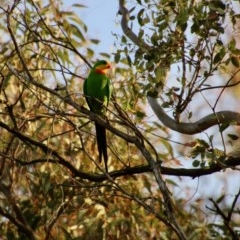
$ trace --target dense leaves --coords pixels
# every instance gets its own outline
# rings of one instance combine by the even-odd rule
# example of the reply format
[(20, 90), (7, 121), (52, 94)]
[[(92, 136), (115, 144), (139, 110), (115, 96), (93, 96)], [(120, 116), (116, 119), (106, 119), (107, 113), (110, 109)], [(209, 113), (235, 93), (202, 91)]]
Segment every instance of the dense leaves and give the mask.
[[(232, 168), (232, 173), (239, 171), (239, 154), (237, 125), (237, 120), (224, 122), (224, 118), (219, 119), (214, 130), (206, 130), (200, 135), (189, 138), (181, 134), (180, 138), (155, 118), (146, 100), (146, 96), (159, 97), (163, 111), (169, 112), (177, 126), (184, 121), (191, 123), (199, 119), (200, 110), (208, 111), (216, 116), (218, 110), (237, 102), (232, 93), (238, 92), (239, 54), (239, 5), (234, 1), (174, 1), (168, 0), (156, 1), (144, 0), (128, 1), (119, 0), (118, 20), (122, 22), (123, 36), (115, 35), (116, 47), (113, 53), (96, 53), (94, 46), (102, 43), (97, 39), (87, 37), (88, 27), (76, 12), (86, 6), (76, 3), (66, 10), (60, 1), (6, 1), (0, 8), (1, 23), (0, 76), (0, 225), (1, 239), (186, 239), (239, 239), (239, 201), (240, 191), (228, 193), (211, 193), (207, 202), (207, 194), (202, 196), (181, 185), (183, 175), (190, 182), (194, 178), (209, 174), (223, 171), (224, 177), (228, 178), (228, 168)], [(82, 84), (96, 58), (114, 59), (116, 66), (109, 74), (112, 79), (113, 95), (108, 111), (108, 120), (104, 119), (88, 111), (82, 91)], [(93, 120), (108, 128), (109, 174), (104, 173), (104, 167), (98, 160)]]

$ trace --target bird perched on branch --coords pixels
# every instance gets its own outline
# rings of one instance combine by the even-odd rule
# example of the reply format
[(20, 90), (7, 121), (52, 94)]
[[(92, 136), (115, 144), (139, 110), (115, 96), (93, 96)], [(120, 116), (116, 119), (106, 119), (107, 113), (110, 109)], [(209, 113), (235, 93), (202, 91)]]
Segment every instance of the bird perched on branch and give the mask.
[[(91, 70), (86, 80), (84, 81), (83, 90), (86, 100), (91, 111), (105, 118), (106, 114), (106, 108), (108, 105), (111, 95), (110, 80), (106, 74), (107, 70), (111, 68), (111, 64), (105, 60), (97, 61)], [(99, 155), (99, 161), (101, 162), (103, 156), (106, 172), (108, 172), (107, 162), (108, 160), (107, 148), (106, 135), (106, 129), (102, 126), (95, 121), (96, 133), (97, 143)]]

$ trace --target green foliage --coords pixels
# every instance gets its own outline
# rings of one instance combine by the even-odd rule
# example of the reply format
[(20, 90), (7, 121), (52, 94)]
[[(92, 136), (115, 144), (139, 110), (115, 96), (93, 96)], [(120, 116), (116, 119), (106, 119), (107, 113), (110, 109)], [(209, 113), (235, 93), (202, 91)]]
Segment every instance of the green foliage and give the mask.
[[(78, 15), (76, 9), (86, 7), (78, 2), (66, 10), (60, 1), (13, 1), (0, 7), (1, 22), (0, 27), (1, 38), (0, 59), (0, 113), (0, 231), (2, 239), (140, 239), (221, 239), (233, 239), (240, 234), (233, 228), (239, 224), (237, 204), (240, 193), (232, 194), (233, 201), (226, 201), (227, 193), (216, 197), (217, 201), (212, 200), (212, 205), (205, 202), (204, 195), (197, 199), (182, 198), (180, 191), (190, 195), (187, 189), (181, 189), (181, 176), (201, 177), (207, 170), (226, 169), (226, 135), (230, 141), (238, 140), (238, 134), (226, 132), (230, 129), (229, 124), (218, 124), (218, 133), (222, 141), (223, 149), (215, 145), (216, 136), (206, 134), (207, 138), (196, 137), (192, 142), (184, 143), (184, 136), (179, 144), (188, 149), (193, 168), (188, 169), (176, 156), (177, 148), (170, 140), (171, 134), (167, 127), (151, 119), (146, 104), (146, 95), (156, 97), (160, 95), (163, 109), (171, 111), (177, 123), (181, 123), (185, 113), (189, 122), (196, 120), (196, 111), (191, 109), (194, 99), (218, 87), (213, 76), (230, 73), (230, 67), (239, 68), (239, 58), (238, 39), (233, 35), (225, 36), (227, 23), (236, 29), (240, 14), (236, 13), (232, 1), (199, 1), (165, 0), (159, 1), (135, 0), (132, 7), (126, 4), (129, 14), (128, 23), (138, 30), (136, 37), (143, 45), (130, 40), (128, 35), (115, 36), (118, 45), (115, 53), (96, 53), (94, 47), (101, 42), (97, 39), (88, 37), (88, 27)], [(117, 69), (109, 74), (112, 79), (113, 95), (108, 111), (108, 120), (102, 119), (87, 110), (82, 90), (82, 84), (96, 58), (108, 59), (112, 57), (115, 61)], [(105, 174), (103, 164), (98, 162), (93, 121), (97, 121), (107, 127), (109, 159), (109, 175)], [(215, 114), (218, 101), (233, 78), (228, 75), (214, 104), (206, 100), (208, 106)], [(173, 71), (175, 75), (174, 83), (169, 83), (168, 73)], [(177, 180), (170, 178), (163, 178), (163, 173), (178, 176)], [(210, 212), (205, 212), (207, 204)], [(211, 220), (217, 216), (218, 222)], [(231, 76), (237, 75), (235, 69)]]

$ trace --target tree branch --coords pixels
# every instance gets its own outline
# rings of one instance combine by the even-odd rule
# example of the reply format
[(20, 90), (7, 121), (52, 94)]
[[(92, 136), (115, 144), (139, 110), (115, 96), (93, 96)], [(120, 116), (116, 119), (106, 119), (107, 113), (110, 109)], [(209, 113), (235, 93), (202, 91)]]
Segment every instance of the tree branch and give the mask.
[[(217, 164), (219, 163), (212, 164), (208, 167), (202, 168), (196, 169), (198, 168), (188, 168), (190, 169), (182, 168), (172, 168), (161, 166), (162, 162), (157, 163), (161, 168), (161, 174), (165, 175), (174, 176), (182, 176), (194, 178), (212, 174), (213, 173), (219, 172), (228, 168), (233, 168), (240, 165), (240, 158), (231, 158), (226, 160), (223, 165)], [(26, 166), (38, 164), (42, 163), (46, 163), (59, 164), (65, 167), (72, 173), (74, 177), (77, 177), (94, 182), (100, 182), (110, 179), (104, 174), (96, 174), (88, 173), (81, 171), (77, 170), (74, 166), (64, 159), (54, 159), (49, 156), (49, 158), (44, 158), (36, 159), (29, 161), (23, 161), (7, 155), (0, 153), (0, 155), (13, 161), (17, 163), (22, 166)], [(136, 174), (141, 174), (149, 172), (149, 173), (153, 171), (149, 165), (141, 165), (139, 166), (129, 167), (122, 169), (113, 171), (108, 174), (113, 179), (126, 176), (130, 176)], [(55, 152), (49, 148), (49, 153)]]
[(240, 113), (235, 112), (231, 111), (222, 111), (207, 115), (207, 116), (193, 123), (189, 123), (177, 122), (166, 114), (166, 113), (160, 105), (157, 100), (157, 98), (152, 97), (148, 95), (147, 98), (150, 105), (152, 109), (160, 121), (167, 127), (177, 132), (190, 135), (199, 133), (215, 125), (221, 124), (223, 123), (225, 124), (240, 125)]
[(12, 195), (9, 189), (2, 184), (0, 182), (0, 191), (3, 193), (11, 207), (15, 215), (16, 216), (14, 216), (10, 214), (5, 211), (0, 207), (0, 214), (4, 216), (9, 219), (12, 223), (22, 231), (29, 240), (36, 240), (36, 238), (33, 231), (24, 217), (21, 210), (16, 203), (15, 199)]
[(125, 35), (135, 44), (145, 52), (148, 52), (150, 48), (150, 46), (146, 44), (143, 40), (138, 38), (138, 37), (131, 29), (128, 25), (129, 19), (130, 18), (128, 9), (125, 6), (125, 0), (119, 0), (119, 11), (122, 15), (121, 24), (122, 29)]
[(215, 210), (211, 209), (209, 209), (215, 212), (221, 216), (223, 220), (224, 224), (230, 233), (232, 237), (232, 239), (237, 240), (239, 240), (240, 239), (237, 233), (236, 233), (231, 225), (230, 219), (228, 217), (221, 209), (217, 203), (211, 198), (209, 200), (212, 202), (215, 208)]

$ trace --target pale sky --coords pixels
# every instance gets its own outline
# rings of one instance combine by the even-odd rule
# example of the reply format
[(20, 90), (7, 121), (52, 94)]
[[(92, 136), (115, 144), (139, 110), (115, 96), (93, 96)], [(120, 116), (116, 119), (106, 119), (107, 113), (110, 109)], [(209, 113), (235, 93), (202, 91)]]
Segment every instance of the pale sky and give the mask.
[(115, 39), (116, 38), (112, 35), (121, 33), (121, 28), (118, 22), (117, 23), (118, 1), (116, 0), (103, 0), (105, 1), (97, 0), (68, 0), (70, 1), (64, 0), (64, 3), (67, 8), (76, 3), (81, 4), (86, 6), (86, 8), (75, 8), (74, 11), (79, 14), (80, 19), (87, 25), (88, 29), (87, 37), (91, 38), (95, 38), (101, 40), (99, 44), (94, 47), (95, 52), (104, 52), (109, 53), (113, 52), (113, 47)]

